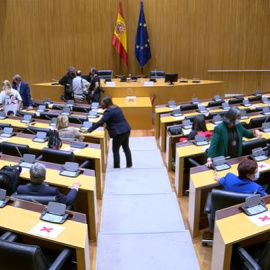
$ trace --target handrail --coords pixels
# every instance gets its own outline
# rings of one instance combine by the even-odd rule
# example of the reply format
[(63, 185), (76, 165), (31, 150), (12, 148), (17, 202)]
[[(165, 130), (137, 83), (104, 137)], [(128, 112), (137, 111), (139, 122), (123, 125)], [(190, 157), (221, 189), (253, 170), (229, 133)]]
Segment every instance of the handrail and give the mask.
[(217, 73), (220, 72), (270, 72), (270, 70), (207, 70), (207, 72)]

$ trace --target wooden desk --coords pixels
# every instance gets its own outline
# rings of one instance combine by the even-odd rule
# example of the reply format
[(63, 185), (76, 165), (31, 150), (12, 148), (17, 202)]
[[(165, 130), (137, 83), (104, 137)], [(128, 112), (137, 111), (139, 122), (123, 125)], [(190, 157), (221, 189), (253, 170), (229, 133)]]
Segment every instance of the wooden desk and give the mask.
[[(180, 198), (183, 194), (184, 168), (184, 159), (186, 158), (199, 156), (204, 154), (206, 150), (210, 145), (202, 146), (197, 146), (191, 143), (192, 142), (186, 142), (188, 143), (179, 144), (183, 146), (181, 146), (176, 148), (175, 175), (175, 184), (178, 198), (179, 196)], [(269, 140), (270, 138), (270, 134), (262, 133), (262, 138)], [(244, 141), (255, 140), (256, 138), (249, 139), (243, 138)]]
[[(269, 236), (270, 229), (270, 225), (259, 227), (254, 224), (248, 220), (247, 216), (243, 213), (238, 213), (216, 220), (215, 224), (214, 237), (214, 241), (212, 255), (212, 265), (211, 269), (216, 270), (221, 270), (231, 269), (231, 265), (232, 249), (234, 244), (240, 243), (243, 241), (248, 240), (251, 242), (258, 237), (263, 236), (267, 233)], [(225, 209), (217, 212), (221, 216), (223, 212), (228, 211)], [(269, 211), (270, 209), (269, 199), (267, 205)]]
[(55, 101), (61, 101), (61, 95), (64, 95), (64, 86), (60, 85), (53, 85), (51, 84), (56, 82), (49, 82), (45, 83), (31, 84), (31, 95), (33, 99), (42, 100), (43, 100), (46, 98), (50, 98)]
[[(192, 169), (190, 176), (189, 197), (188, 216), (188, 220), (192, 237), (195, 237), (199, 235), (200, 217), (203, 208), (205, 203), (202, 199), (203, 192), (207, 192), (213, 188), (219, 186), (219, 183), (214, 180), (213, 170), (207, 170), (197, 173), (192, 173)], [(235, 164), (231, 164), (231, 168), (229, 170), (225, 170), (217, 173), (219, 176), (224, 177), (229, 171), (237, 175), (238, 175), (237, 168), (239, 162), (235, 163), (235, 160), (240, 160), (241, 157), (234, 159), (230, 160), (230, 161)], [(270, 159), (262, 162), (265, 163), (270, 164)], [(266, 170), (260, 169), (260, 172), (265, 172)]]
[(6, 207), (0, 209), (0, 228), (1, 228), (7, 231), (11, 231), (21, 235), (29, 237), (33, 239), (40, 239), (45, 241), (51, 244), (60, 245), (60, 246), (74, 248), (76, 251), (76, 255), (78, 267), (81, 270), (90, 269), (90, 265), (89, 248), (88, 241), (87, 224), (82, 223), (68, 220), (62, 225), (58, 225), (65, 228), (60, 234), (57, 238), (47, 238), (42, 236), (34, 235), (29, 232), (36, 224), (40, 222), (40, 213), (11, 206), (7, 205)]
[[(173, 124), (177, 124), (182, 123), (185, 117), (191, 116), (195, 116), (200, 114), (202, 113), (194, 112), (190, 112), (189, 110), (189, 113), (184, 113), (183, 116), (178, 117), (174, 117), (170, 114), (161, 114), (160, 117), (160, 148), (162, 152), (165, 152), (166, 150), (167, 127)], [(242, 123), (246, 123), (248, 124), (252, 118), (263, 117), (261, 116), (264, 116), (259, 113), (258, 114), (250, 116), (250, 118), (241, 120)], [(209, 113), (205, 114), (206, 119), (210, 113), (215, 113), (224, 112), (224, 110), (222, 109), (209, 109)], [(267, 105), (260, 103), (258, 103), (254, 105), (261, 107), (265, 107)], [(256, 110), (256, 107), (252, 106), (254, 107), (249, 107), (249, 110), (254, 111)], [(237, 107), (242, 110), (247, 109), (247, 107), (239, 106)]]
[[(46, 178), (45, 182), (52, 186), (58, 187), (65, 194), (69, 193), (70, 188), (74, 182), (79, 182), (81, 185), (74, 203), (77, 211), (84, 213), (87, 217), (87, 221), (89, 228), (89, 235), (90, 239), (96, 241), (97, 237), (97, 212), (96, 189), (95, 178), (92, 176), (80, 174), (77, 178), (66, 177), (59, 174), (59, 169), (55, 169), (51, 168), (51, 163), (43, 162), (46, 167)], [(2, 159), (0, 161), (0, 167), (7, 165), (13, 165), (18, 164), (21, 158), (3, 155)], [(20, 178), (30, 182), (30, 176), (29, 171), (30, 170), (26, 169), (20, 174)]]
[(131, 100), (127, 101), (126, 98), (113, 98), (113, 103), (120, 107), (123, 111), (124, 115), (131, 127), (131, 129), (152, 129), (152, 105), (149, 97), (137, 97), (136, 100)]
[[(78, 159), (86, 160), (90, 159), (94, 161), (94, 166), (96, 181), (97, 197), (98, 199), (102, 199), (102, 178), (103, 180), (102, 172), (101, 167), (102, 169), (101, 162), (101, 152), (100, 148), (93, 148), (87, 147), (83, 149), (78, 149), (78, 151), (75, 151), (74, 154), (75, 158), (80, 158)], [(18, 135), (7, 139), (6, 141), (11, 143), (15, 143), (27, 145), (29, 146), (29, 148), (39, 153), (40, 153), (43, 148), (47, 146), (47, 142), (43, 143), (39, 143), (35, 142), (32, 141), (33, 135), (23, 134), (22, 135), (18, 134)], [(63, 144), (60, 150), (64, 150), (69, 148), (69, 144)]]
[(112, 79), (115, 83), (115, 87), (107, 86), (102, 81), (101, 86), (105, 89), (105, 94), (114, 97), (125, 97), (129, 95), (140, 97), (152, 97), (155, 93), (156, 97), (155, 104), (166, 104), (171, 98), (177, 102), (191, 100), (194, 96), (200, 99), (211, 98), (218, 93), (223, 96), (225, 93), (223, 89), (224, 81), (219, 81), (201, 80), (201, 82), (197, 84), (192, 83), (192, 81), (188, 79), (188, 83), (181, 83), (177, 82), (172, 85), (164, 82), (164, 79), (158, 79), (154, 86), (144, 86), (144, 82), (149, 80), (149, 78), (144, 78), (142, 81), (139, 77), (137, 82), (122, 82), (118, 79)]
[[(211, 98), (218, 92), (223, 97), (225, 93), (223, 88), (224, 82), (222, 81), (217, 81), (203, 80), (199, 83), (195, 84), (190, 80), (186, 83), (180, 83), (178, 82), (171, 86), (167, 83), (164, 82), (164, 79), (158, 79), (154, 86), (144, 86), (144, 82), (149, 81), (149, 77), (142, 80), (139, 77), (137, 82), (122, 82), (118, 79), (111, 80), (116, 83), (115, 87), (106, 86), (103, 79), (101, 82), (101, 86), (105, 89), (105, 94), (101, 95), (107, 95), (113, 97), (125, 97), (128, 95), (133, 95), (139, 97), (150, 97), (155, 94), (156, 96), (156, 104), (166, 104), (168, 100), (173, 99), (178, 102), (187, 100), (191, 100), (195, 96), (200, 99)], [(45, 83), (31, 84), (31, 93), (33, 99), (43, 100), (49, 97), (55, 101), (61, 101), (60, 96), (64, 94), (64, 87), (61, 85), (52, 85), (52, 82), (47, 82)]]
[[(99, 127), (98, 129), (90, 133), (83, 133), (85, 143), (86, 142), (92, 143), (96, 143), (100, 144), (101, 151), (102, 167), (102, 171), (105, 173), (108, 148), (108, 144), (109, 138), (107, 132), (103, 127)], [(12, 118), (7, 118), (3, 120), (0, 120), (0, 123), (7, 124), (11, 124), (11, 126), (15, 129), (20, 130), (24, 130), (24, 131), (28, 129), (28, 127), (44, 128), (49, 129), (47, 128), (52, 129), (52, 128), (53, 127), (49, 126), (50, 121), (48, 120), (35, 119), (28, 125), (25, 123), (21, 123), (21, 118), (15, 117), (10, 117)], [(80, 125), (76, 124), (70, 124), (70, 126), (72, 126), (78, 129), (79, 130)]]

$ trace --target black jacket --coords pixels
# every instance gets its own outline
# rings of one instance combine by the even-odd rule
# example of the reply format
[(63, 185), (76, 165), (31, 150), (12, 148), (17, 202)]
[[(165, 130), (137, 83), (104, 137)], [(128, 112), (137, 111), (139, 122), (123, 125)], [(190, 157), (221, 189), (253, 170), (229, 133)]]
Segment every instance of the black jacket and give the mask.
[(116, 106), (117, 107), (106, 109), (102, 118), (87, 131), (91, 132), (106, 123), (106, 127), (108, 131), (111, 138), (113, 138), (116, 136), (124, 133), (130, 131), (130, 127), (124, 116), (123, 112), (120, 108)]

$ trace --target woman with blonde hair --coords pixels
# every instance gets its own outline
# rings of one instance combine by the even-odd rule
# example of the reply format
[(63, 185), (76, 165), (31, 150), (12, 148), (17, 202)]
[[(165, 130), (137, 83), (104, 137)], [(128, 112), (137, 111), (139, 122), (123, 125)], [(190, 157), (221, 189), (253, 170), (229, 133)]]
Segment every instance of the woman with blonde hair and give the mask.
[(59, 133), (60, 138), (64, 139), (65, 138), (72, 138), (80, 140), (84, 139), (83, 138), (83, 137), (79, 131), (75, 128), (73, 127), (69, 127), (69, 121), (68, 116), (64, 115), (59, 115), (57, 119), (56, 127)]
[(19, 110), (21, 106), (22, 99), (18, 91), (12, 88), (11, 83), (7, 80), (6, 80), (2, 82), (2, 90), (0, 94), (0, 104), (2, 104), (4, 108), (5, 113), (9, 115), (9, 114), (13, 114), (16, 115), (18, 109)]

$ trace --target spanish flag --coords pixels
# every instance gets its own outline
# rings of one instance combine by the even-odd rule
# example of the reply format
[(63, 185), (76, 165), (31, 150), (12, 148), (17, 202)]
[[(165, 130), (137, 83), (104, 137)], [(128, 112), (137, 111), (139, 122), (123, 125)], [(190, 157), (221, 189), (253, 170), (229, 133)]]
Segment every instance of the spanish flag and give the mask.
[(125, 64), (126, 68), (128, 65), (128, 60), (127, 45), (126, 26), (124, 19), (122, 8), (122, 4), (120, 0), (119, 3), (118, 13), (116, 25), (114, 31), (113, 41), (113, 45)]

